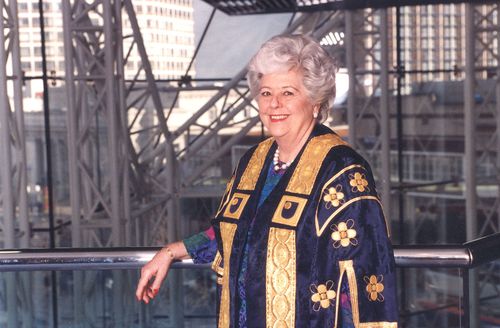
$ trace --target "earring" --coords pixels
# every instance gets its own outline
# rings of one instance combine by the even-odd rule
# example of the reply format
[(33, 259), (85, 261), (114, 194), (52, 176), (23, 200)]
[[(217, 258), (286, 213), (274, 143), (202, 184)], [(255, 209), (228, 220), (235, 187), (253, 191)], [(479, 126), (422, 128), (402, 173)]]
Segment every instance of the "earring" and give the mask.
[(313, 118), (316, 119), (318, 118), (318, 112), (313, 112)]

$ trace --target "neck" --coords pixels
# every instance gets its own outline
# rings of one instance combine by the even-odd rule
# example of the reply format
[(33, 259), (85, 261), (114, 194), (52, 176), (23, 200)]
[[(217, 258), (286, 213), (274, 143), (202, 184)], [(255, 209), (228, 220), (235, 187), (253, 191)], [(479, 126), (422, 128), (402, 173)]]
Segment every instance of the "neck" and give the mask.
[(280, 154), (279, 158), (281, 161), (288, 162), (293, 161), (300, 151), (306, 142), (313, 129), (315, 125), (315, 122), (298, 134), (292, 137), (283, 136), (275, 139), (279, 148)]

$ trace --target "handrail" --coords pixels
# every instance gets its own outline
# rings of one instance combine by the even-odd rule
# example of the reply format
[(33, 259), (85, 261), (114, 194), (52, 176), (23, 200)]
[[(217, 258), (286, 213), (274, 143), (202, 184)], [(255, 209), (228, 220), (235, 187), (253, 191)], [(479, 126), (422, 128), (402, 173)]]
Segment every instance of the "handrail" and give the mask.
[[(0, 251), (0, 272), (15, 271), (77, 270), (137, 269), (149, 261), (160, 248), (156, 247), (127, 247), (125, 248), (83, 248), (77, 249), (73, 248), (41, 249), (26, 249), (4, 250)], [(500, 232), (459, 245), (394, 245), (394, 252), (397, 267), (444, 267), (471, 268), (500, 258)], [(210, 266), (194, 264), (190, 261), (180, 261), (173, 264), (173, 268), (181, 268), (200, 269), (207, 268)]]

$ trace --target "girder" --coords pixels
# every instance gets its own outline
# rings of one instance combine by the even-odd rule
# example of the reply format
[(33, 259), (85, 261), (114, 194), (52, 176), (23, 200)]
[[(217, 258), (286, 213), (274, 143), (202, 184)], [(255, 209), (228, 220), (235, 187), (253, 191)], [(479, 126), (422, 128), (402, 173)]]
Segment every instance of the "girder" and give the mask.
[[(475, 6), (470, 4), (466, 4), (466, 71), (464, 92), (465, 96), (465, 115), (466, 123), (465, 128), (466, 188), (467, 238), (470, 240), (491, 232), (499, 232), (500, 226), (500, 96), (500, 5), (498, 3), (488, 6)], [(487, 269), (480, 281), (478, 277), (478, 272), (474, 269), (470, 274), (470, 287), (469, 291), (474, 300), (470, 307), (470, 318), (471, 326), (477, 326), (479, 322), (479, 296), (492, 277), (492, 271)], [(485, 114), (492, 119), (489, 122), (490, 129), (481, 128), (480, 117)], [(479, 80), (488, 80), (492, 82), (489, 88), (480, 88)], [(486, 194), (478, 192), (479, 188), (492, 191)], [(490, 172), (484, 169), (485, 164), (491, 168)]]
[[(12, 0), (8, 2), (0, 0), (0, 42), (1, 46), (0, 51), (0, 155), (2, 162), (0, 169), (0, 228), (2, 232), (1, 239), (3, 248), (30, 247), (30, 232), (27, 199), (27, 171), (24, 124), (24, 118), (22, 102), (22, 75), (20, 59), (19, 32), (16, 1)], [(24, 274), (16, 285), (16, 277), (12, 272), (1, 277), (5, 280), (6, 292), (6, 312), (3, 316), (6, 320), (8, 327), (18, 327), (18, 314), (17, 293), (22, 296), (20, 304), (21, 313), (25, 316), (22, 321), (25, 327), (31, 324), (31, 316), (32, 304), (29, 296), (31, 283), (30, 274)]]
[[(349, 129), (349, 143), (372, 163), (372, 167), (382, 189), (382, 200), (386, 213), (390, 213), (390, 137), (389, 114), (390, 109), (389, 96), (389, 61), (388, 24), (387, 9), (367, 9), (346, 12), (346, 64), (349, 75), (348, 105), (347, 114)], [(365, 140), (368, 134), (373, 139), (368, 144)], [(365, 119), (369, 116), (370, 120)]]
[[(471, 186), (472, 189), (483, 188), (493, 188), (493, 192), (488, 195), (477, 195), (477, 216), (480, 220), (476, 219), (477, 229), (477, 237), (500, 231), (500, 172), (500, 51), (500, 4), (489, 6), (474, 6), (470, 8), (473, 21), (473, 41), (474, 50), (470, 65), (474, 62), (471, 80), (474, 100), (471, 101), (476, 133), (473, 137), (474, 149), (471, 149), (470, 159), (476, 158), (475, 162), (477, 174), (476, 187)], [(481, 128), (481, 117), (490, 117), (490, 125), (488, 129)], [(480, 80), (486, 80), (492, 83), (479, 85)], [(478, 103), (477, 99), (482, 99)]]

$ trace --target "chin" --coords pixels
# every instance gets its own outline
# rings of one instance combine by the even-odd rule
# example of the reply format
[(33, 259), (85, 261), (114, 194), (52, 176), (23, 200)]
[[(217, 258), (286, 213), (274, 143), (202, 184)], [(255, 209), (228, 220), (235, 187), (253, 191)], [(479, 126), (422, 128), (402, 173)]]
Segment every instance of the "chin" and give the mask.
[(287, 131), (285, 131), (282, 129), (277, 129), (269, 128), (268, 131), (271, 136), (275, 138), (279, 138), (287, 134)]

